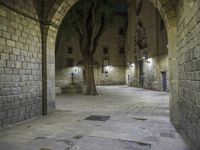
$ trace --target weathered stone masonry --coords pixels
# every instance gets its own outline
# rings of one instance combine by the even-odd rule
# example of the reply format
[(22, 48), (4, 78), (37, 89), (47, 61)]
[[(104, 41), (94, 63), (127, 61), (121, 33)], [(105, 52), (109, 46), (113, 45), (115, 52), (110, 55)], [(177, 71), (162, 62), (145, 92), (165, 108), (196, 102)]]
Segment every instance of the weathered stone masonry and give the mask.
[(0, 9), (0, 127), (5, 127), (12, 124), (40, 115), (42, 110), (42, 50), (40, 24), (37, 18), (37, 15), (34, 9), (34, 7), (31, 1), (24, 1), (20, 0), (15, 3), (10, 3), (6, 1), (1, 2)]
[[(155, 7), (157, 7), (159, 11), (163, 17), (165, 21), (168, 33), (169, 70), (170, 82), (170, 111), (171, 121), (178, 127), (183, 128), (186, 133), (194, 146), (198, 148), (200, 147), (199, 143), (200, 135), (200, 97), (200, 59), (200, 27), (199, 23), (200, 9), (200, 1), (194, 0), (183, 0), (175, 1), (171, 4), (166, 0), (162, 1), (156, 1), (155, 3), (152, 1)], [(134, 31), (134, 20), (133, 25), (131, 32)], [(134, 44), (132, 41), (132, 45)]]
[(178, 13), (177, 32), (177, 40), (178, 38), (177, 45), (178, 60), (179, 90), (179, 96), (181, 111), (181, 124), (185, 131), (188, 136), (196, 147), (200, 148), (199, 138), (200, 140), (200, 1), (186, 1), (186, 0), (179, 3)]
[[(15, 1), (7, 0), (0, 0), (0, 127), (4, 127), (41, 114), (46, 114), (53, 111), (55, 106), (55, 55), (55, 40), (58, 28), (63, 18), (69, 9), (77, 0), (26, 0), (19, 0)], [(170, 115), (173, 123), (182, 127), (187, 134), (193, 145), (199, 148), (200, 130), (200, 104), (199, 100), (200, 94), (200, 52), (199, 48), (200, 24), (200, 0), (150, 0), (159, 11), (165, 22), (167, 30), (168, 36), (169, 62), (170, 92)], [(39, 23), (38, 15), (41, 18)], [(130, 0), (131, 4), (135, 1)]]
[[(156, 90), (163, 90), (163, 83), (162, 72), (166, 72), (168, 77), (168, 51), (167, 47), (168, 43), (167, 38), (166, 28), (161, 26), (163, 21), (157, 9), (153, 6), (151, 2), (145, 1), (142, 6), (140, 15), (140, 19), (142, 22), (145, 31), (142, 36), (146, 37), (146, 47), (141, 50), (136, 47), (136, 37), (141, 37), (141, 35), (137, 35), (136, 27), (135, 12), (134, 6), (129, 5), (129, 28), (128, 26), (129, 32), (127, 38), (127, 50), (126, 54), (127, 68), (126, 76), (128, 85), (133, 86)], [(141, 60), (142, 60), (143, 80), (143, 85), (141, 85), (141, 70), (140, 72), (141, 64)], [(134, 37), (135, 40), (133, 40), (133, 35)], [(144, 56), (145, 60), (142, 59), (143, 58)], [(168, 84), (167, 82), (167, 86), (168, 88)], [(167, 81), (168, 82), (168, 78)]]

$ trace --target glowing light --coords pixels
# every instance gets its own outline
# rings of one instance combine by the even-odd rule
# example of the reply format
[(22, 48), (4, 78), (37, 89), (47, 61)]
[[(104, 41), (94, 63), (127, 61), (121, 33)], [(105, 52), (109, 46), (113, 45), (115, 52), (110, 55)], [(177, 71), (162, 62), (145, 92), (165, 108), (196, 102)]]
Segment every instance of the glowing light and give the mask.
[(149, 65), (152, 65), (153, 61), (153, 60), (154, 59), (150, 58), (147, 60)]
[(112, 70), (112, 66), (108, 66), (109, 70)]
[(142, 56), (142, 60), (145, 60), (147, 58), (143, 57)]
[(132, 68), (136, 66), (135, 65), (133, 62), (131, 65)]
[(74, 70), (75, 72), (78, 71), (79, 67), (78, 66), (74, 66)]

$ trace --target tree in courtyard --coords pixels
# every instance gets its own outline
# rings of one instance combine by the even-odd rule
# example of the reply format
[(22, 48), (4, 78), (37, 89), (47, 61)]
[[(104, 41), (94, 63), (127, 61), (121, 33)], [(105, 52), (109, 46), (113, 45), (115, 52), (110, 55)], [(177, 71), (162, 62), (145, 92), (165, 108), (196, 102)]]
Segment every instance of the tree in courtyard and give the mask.
[(111, 22), (113, 14), (114, 14), (114, 5), (113, 0), (79, 0), (71, 9), (65, 17), (61, 25), (61, 27), (60, 31), (64, 32), (65, 36), (70, 39), (71, 37), (75, 37), (78, 39), (81, 53), (83, 58), (83, 63), (85, 71), (86, 95), (96, 95), (98, 94), (96, 89), (94, 75), (94, 67), (93, 69), (94, 60), (93, 56), (97, 49), (98, 43), (102, 35), (106, 28), (107, 24)]

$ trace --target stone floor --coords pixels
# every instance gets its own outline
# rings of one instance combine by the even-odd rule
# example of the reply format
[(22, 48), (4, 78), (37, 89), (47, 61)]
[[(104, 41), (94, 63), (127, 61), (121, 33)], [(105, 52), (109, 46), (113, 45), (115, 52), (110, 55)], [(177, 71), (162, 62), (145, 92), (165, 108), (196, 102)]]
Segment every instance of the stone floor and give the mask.
[[(169, 102), (168, 93), (151, 91), (123, 86), (111, 86), (109, 87), (98, 87), (100, 95), (95, 97), (91, 96), (75, 95), (61, 95), (56, 98), (57, 102), (56, 103), (57, 108), (56, 112), (46, 117), (40, 117), (26, 122), (13, 128), (1, 131), (0, 134), (0, 150), (191, 150), (188, 145), (184, 140), (184, 135), (177, 133), (175, 129), (171, 124), (169, 120)], [(86, 120), (84, 119), (92, 115), (110, 116), (110, 119), (98, 121)], [(95, 119), (102, 119), (100, 116)]]

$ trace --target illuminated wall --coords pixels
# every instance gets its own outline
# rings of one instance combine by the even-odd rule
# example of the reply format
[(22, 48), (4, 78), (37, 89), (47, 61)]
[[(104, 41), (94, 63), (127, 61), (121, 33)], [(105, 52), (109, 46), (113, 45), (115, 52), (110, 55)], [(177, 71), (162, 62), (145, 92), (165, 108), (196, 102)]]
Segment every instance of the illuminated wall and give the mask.
[[(140, 51), (136, 47), (135, 41), (133, 40), (136, 35), (136, 29), (135, 10), (134, 5), (129, 5), (129, 21), (127, 38), (126, 47), (126, 84), (132, 86), (145, 88), (147, 89), (158, 90), (162, 91), (163, 90), (167, 91), (169, 86), (168, 76), (168, 55), (167, 44), (168, 46), (166, 29), (163, 22), (162, 18), (157, 10), (150, 2), (146, 1), (143, 5), (141, 12), (140, 18), (143, 24), (147, 41), (147, 47), (141, 51), (146, 51), (146, 54), (139, 56)], [(162, 85), (166, 84), (165, 89)]]

